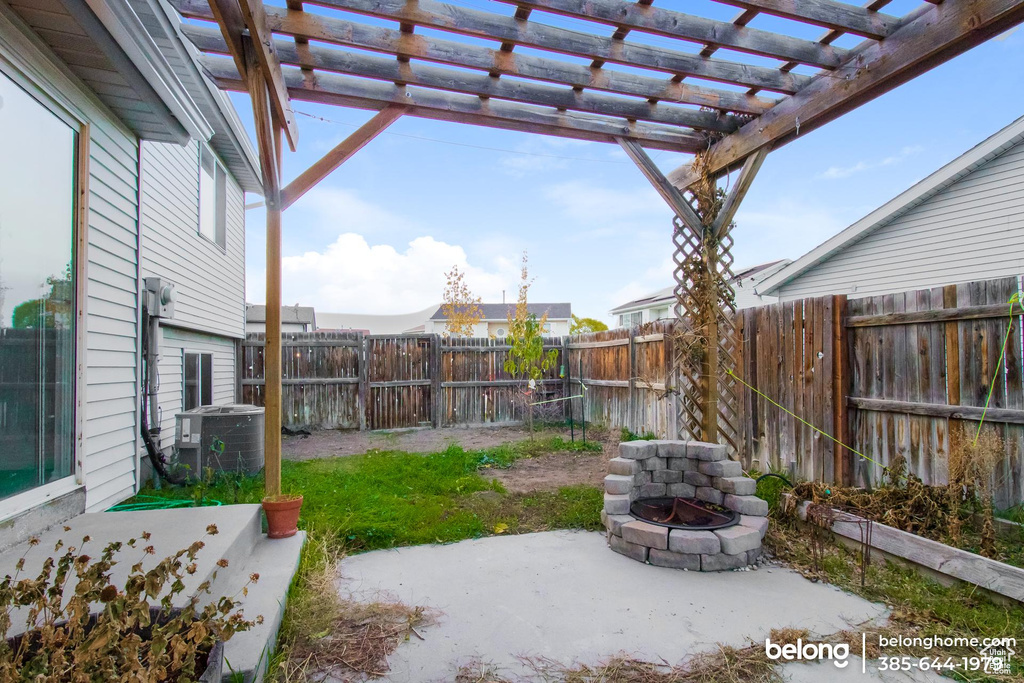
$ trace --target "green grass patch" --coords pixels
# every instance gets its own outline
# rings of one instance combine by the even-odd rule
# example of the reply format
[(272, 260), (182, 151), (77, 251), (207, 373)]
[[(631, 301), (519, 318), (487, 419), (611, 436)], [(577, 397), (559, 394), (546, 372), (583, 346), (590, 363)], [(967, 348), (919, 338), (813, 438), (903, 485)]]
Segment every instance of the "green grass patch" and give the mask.
[(635, 433), (626, 427), (622, 427), (620, 433), (620, 442), (626, 442), (640, 440), (658, 440), (659, 438), (654, 432)]
[[(506, 444), (486, 450), (467, 451), (454, 444), (441, 452), (425, 455), (394, 451), (372, 451), (360, 456), (282, 462), (283, 491), (304, 495), (300, 526), (343, 553), (429, 543), (446, 543), (498, 533), (520, 533), (558, 528), (598, 529), (602, 498), (599, 490), (588, 486), (566, 487), (556, 492), (509, 495), (497, 481), (486, 477), (488, 469), (510, 467), (517, 459), (533, 457), (552, 452), (600, 452), (600, 444), (567, 441), (558, 436)], [(260, 503), (264, 489), (262, 476), (252, 477), (220, 474), (190, 487), (169, 487), (143, 490), (139, 495), (192, 500), (199, 504)]]

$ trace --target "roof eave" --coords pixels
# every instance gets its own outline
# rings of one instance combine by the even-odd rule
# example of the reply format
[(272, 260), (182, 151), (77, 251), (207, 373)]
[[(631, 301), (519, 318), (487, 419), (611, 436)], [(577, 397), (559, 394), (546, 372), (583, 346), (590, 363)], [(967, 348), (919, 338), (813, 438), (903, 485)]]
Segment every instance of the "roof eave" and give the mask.
[(71, 12), (76, 5), (85, 4), (131, 63), (137, 73), (188, 135), (178, 137), (180, 144), (185, 144), (189, 136), (206, 140), (214, 133), (212, 128), (175, 75), (135, 12), (124, 0), (81, 0), (64, 4)]

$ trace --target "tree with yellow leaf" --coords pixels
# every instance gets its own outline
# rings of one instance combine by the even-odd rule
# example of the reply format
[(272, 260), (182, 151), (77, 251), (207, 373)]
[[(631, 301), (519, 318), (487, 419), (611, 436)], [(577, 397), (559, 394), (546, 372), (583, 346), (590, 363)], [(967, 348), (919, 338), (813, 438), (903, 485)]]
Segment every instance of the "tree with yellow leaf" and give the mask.
[(474, 296), (465, 281), (465, 273), (455, 265), (450, 272), (445, 273), (446, 283), (443, 294), (443, 299), (441, 310), (446, 322), (443, 333), (444, 337), (470, 337), (474, 335), (475, 327), (483, 318), (483, 311), (480, 305), (482, 299)]
[(555, 365), (558, 354), (555, 349), (544, 352), (543, 333), (547, 320), (546, 311), (540, 318), (528, 311), (528, 291), (533, 281), (528, 275), (528, 259), (525, 251), (522, 258), (521, 275), (517, 303), (513, 312), (508, 312), (508, 340), (510, 347), (504, 366), (507, 373), (522, 383), (519, 389), (521, 401), (526, 405), (527, 422), (531, 439), (533, 438), (533, 414), (534, 392), (545, 373)]

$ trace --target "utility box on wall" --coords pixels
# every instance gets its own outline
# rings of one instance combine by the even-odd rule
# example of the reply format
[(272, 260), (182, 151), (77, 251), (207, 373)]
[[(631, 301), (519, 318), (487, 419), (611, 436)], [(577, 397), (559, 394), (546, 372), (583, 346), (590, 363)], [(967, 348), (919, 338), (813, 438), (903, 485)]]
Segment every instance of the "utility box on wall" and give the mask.
[(264, 467), (264, 408), (240, 403), (218, 406), (204, 406), (176, 414), (175, 447), (178, 453), (178, 464), (188, 466), (195, 477), (200, 477), (207, 466), (217, 472), (239, 472), (247, 474), (254, 474)]

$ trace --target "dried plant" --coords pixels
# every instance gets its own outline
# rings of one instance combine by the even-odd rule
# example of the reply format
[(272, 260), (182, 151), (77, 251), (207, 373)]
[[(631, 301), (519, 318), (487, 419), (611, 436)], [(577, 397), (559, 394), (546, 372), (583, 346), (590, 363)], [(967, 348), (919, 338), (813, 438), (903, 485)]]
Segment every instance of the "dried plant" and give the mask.
[[(203, 581), (180, 609), (174, 608), (175, 598), (185, 592), (185, 579), (197, 571), (197, 555), (204, 546), (202, 539), (144, 570), (147, 558), (155, 553), (148, 532), (124, 542), (111, 542), (94, 558), (84, 552), (91, 539), (85, 535), (80, 546), (67, 546), (59, 540), (34, 577), (22, 577), (28, 552), (17, 561), (15, 574), (5, 576), (0, 585), (0, 680), (40, 683), (62, 683), (66, 681), (114, 681), (140, 683), (163, 681), (192, 682), (201, 675), (208, 655), (217, 641), (223, 641), (263, 620), (245, 621), (233, 596), (207, 600), (213, 578)], [(128, 548), (140, 553), (121, 589), (111, 583), (111, 571)], [(24, 617), (25, 629), (21, 635), (7, 638), (14, 622)], [(238, 594), (247, 595), (248, 587), (260, 578), (254, 573)], [(208, 526), (207, 535), (217, 534), (216, 525)], [(29, 545), (30, 550), (40, 542), (34, 538)], [(222, 568), (229, 564), (222, 558), (217, 565)]]
[(465, 280), (465, 273), (454, 265), (451, 271), (445, 273), (446, 283), (443, 294), (443, 300), (441, 308), (442, 314), (445, 318), (445, 327), (443, 335), (447, 337), (473, 337), (476, 325), (480, 323), (484, 316), (482, 308), (480, 307), (481, 299), (474, 296)]
[[(948, 493), (951, 505), (957, 513), (968, 496), (977, 496), (981, 502), (982, 523), (980, 552), (988, 558), (996, 555), (993, 501), (993, 491), (995, 484), (995, 470), (1005, 456), (1005, 445), (1001, 436), (994, 430), (980, 430), (973, 439), (969, 438), (961, 424), (951, 431), (951, 444), (948, 462), (949, 476)], [(959, 524), (955, 533), (960, 534)]]

